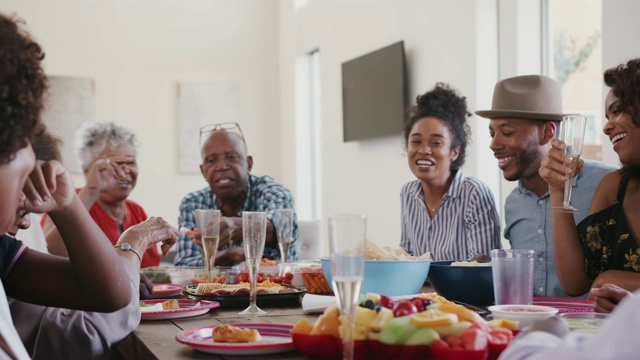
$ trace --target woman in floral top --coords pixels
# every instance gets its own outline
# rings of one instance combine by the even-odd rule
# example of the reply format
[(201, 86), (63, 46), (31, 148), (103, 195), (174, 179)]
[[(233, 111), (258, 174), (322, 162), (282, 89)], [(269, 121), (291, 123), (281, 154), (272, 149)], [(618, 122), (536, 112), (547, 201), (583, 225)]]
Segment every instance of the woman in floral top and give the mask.
[[(594, 195), (588, 217), (576, 226), (572, 214), (553, 212), (553, 229), (554, 251), (559, 278), (564, 290), (571, 296), (581, 295), (593, 288), (599, 288), (606, 283), (614, 284), (629, 291), (640, 289), (640, 206), (640, 59), (634, 59), (625, 64), (607, 70), (604, 74), (605, 83), (611, 88), (605, 100), (605, 113), (608, 120), (603, 129), (604, 133), (608, 136), (623, 167), (604, 176)], [(566, 174), (570, 173), (570, 158), (562, 153), (566, 145), (558, 140), (552, 140), (553, 147), (542, 164), (540, 174), (548, 184), (552, 206), (560, 206), (563, 201), (563, 191)], [(609, 298), (595, 300), (615, 303), (620, 299)], [(596, 292), (588, 297), (595, 299)]]

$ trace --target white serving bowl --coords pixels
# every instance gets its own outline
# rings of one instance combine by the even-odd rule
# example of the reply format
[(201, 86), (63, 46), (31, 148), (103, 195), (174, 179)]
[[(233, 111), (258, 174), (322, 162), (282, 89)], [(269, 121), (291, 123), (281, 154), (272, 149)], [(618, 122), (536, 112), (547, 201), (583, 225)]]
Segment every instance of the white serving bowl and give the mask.
[(518, 321), (517, 330), (521, 330), (526, 327), (532, 324), (534, 321), (541, 320), (551, 317), (558, 313), (558, 309), (552, 307), (535, 305), (494, 305), (487, 308), (492, 314), (495, 319), (500, 319), (502, 318), (513, 321)]

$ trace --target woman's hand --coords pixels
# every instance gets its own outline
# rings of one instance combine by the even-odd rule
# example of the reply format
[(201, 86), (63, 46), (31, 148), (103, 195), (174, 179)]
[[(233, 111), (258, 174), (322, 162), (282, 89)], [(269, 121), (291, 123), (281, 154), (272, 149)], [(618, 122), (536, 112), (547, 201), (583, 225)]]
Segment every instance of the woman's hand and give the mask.
[[(571, 159), (568, 155), (564, 154), (564, 149), (567, 147), (565, 143), (557, 139), (552, 139), (551, 143), (552, 147), (547, 153), (542, 162), (539, 171), (540, 176), (549, 184), (550, 190), (555, 189), (555, 190), (564, 191), (565, 181), (571, 173)], [(580, 159), (574, 175), (578, 173), (584, 164), (585, 163)]]
[(123, 169), (118, 163), (122, 161), (131, 161), (130, 157), (115, 157), (113, 158), (101, 158), (96, 160), (91, 164), (87, 175), (87, 179), (85, 189), (99, 194), (101, 192), (116, 186), (118, 181), (127, 177)]
[(595, 311), (601, 313), (610, 313), (621, 300), (625, 297), (631, 295), (631, 292), (612, 284), (608, 283), (598, 288), (592, 288), (587, 299), (595, 301)]
[(58, 161), (37, 161), (36, 165), (26, 182), (23, 191), (26, 197), (23, 208), (28, 211), (38, 213), (43, 213), (57, 210), (65, 207), (70, 204), (75, 194), (74, 184), (72, 179), (64, 167)]
[(179, 231), (160, 217), (151, 217), (141, 223), (130, 227), (120, 237), (118, 244), (125, 243), (129, 243), (137, 251), (141, 254), (149, 247), (153, 246), (157, 243), (162, 243), (161, 248), (163, 255), (166, 255), (171, 247), (177, 242)]
[(153, 294), (153, 283), (144, 274), (140, 273), (139, 295), (140, 300), (147, 299)]

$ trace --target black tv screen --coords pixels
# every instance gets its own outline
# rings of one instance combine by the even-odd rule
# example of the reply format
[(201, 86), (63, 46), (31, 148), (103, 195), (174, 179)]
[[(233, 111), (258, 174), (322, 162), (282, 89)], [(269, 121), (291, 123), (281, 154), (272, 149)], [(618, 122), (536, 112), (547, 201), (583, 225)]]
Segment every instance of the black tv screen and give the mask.
[(343, 137), (345, 142), (394, 135), (402, 133), (406, 107), (405, 60), (403, 41), (396, 43), (346, 62), (342, 63), (343, 126)]

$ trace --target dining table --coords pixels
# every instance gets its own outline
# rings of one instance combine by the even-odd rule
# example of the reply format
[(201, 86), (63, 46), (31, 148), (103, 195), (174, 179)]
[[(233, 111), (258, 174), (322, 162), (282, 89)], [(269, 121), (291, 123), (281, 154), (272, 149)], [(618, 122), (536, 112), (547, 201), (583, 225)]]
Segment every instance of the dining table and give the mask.
[[(263, 315), (239, 315), (243, 308), (221, 306), (213, 309), (202, 315), (177, 319), (153, 320), (142, 320), (139, 326), (117, 345), (117, 350), (124, 359), (146, 360), (157, 359), (177, 360), (182, 359), (255, 359), (257, 355), (245, 356), (210, 354), (199, 351), (187, 345), (181, 344), (176, 340), (176, 336), (184, 330), (223, 324), (249, 323), (254, 324), (284, 324), (293, 325), (303, 317), (307, 317), (310, 322), (315, 322), (320, 314), (305, 314), (300, 303), (274, 307), (263, 307), (268, 313)], [(304, 355), (294, 350), (288, 352), (266, 355), (260, 355), (260, 359), (309, 359)], [(421, 288), (420, 293), (434, 292), (433, 288), (427, 285)]]

